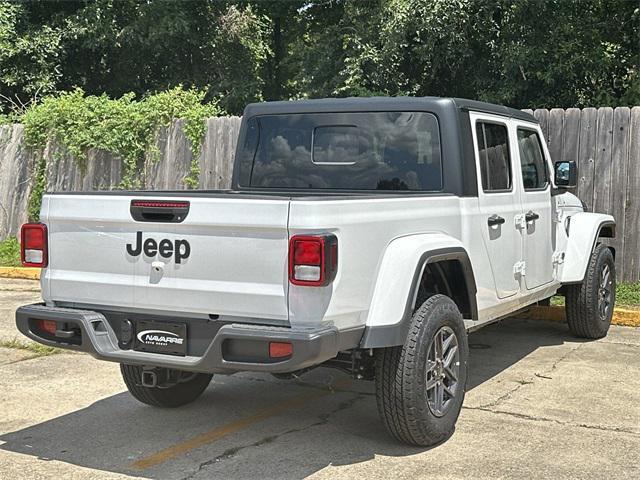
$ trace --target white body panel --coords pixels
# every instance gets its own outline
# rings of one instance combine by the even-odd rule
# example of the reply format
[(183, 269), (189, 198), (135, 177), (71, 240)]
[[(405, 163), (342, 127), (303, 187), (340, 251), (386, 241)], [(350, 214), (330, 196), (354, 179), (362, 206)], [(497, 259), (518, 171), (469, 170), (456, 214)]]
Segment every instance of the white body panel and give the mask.
[[(388, 325), (391, 318), (401, 319), (404, 313), (406, 302), (389, 302), (388, 298), (406, 298), (406, 292), (411, 291), (415, 271), (420, 268), (419, 261), (424, 252), (434, 251), (453, 247), (464, 249), (462, 242), (442, 233), (432, 233), (428, 234), (417, 234), (401, 237), (394, 240), (389, 244), (378, 273), (373, 294), (373, 298), (367, 320), (367, 325), (374, 326)], [(483, 279), (491, 285), (491, 277)]]
[[(273, 319), (287, 321), (287, 281), (285, 260), (288, 247), (287, 219), (289, 206), (286, 200), (260, 200), (224, 198), (183, 197), (192, 203), (187, 219), (182, 223), (150, 223), (133, 221), (128, 210), (132, 197), (116, 195), (51, 195), (43, 205), (42, 219), (49, 227), (49, 266), (43, 274), (44, 300), (107, 307), (117, 310), (147, 310), (204, 316), (211, 314)], [(134, 258), (126, 253), (125, 245), (135, 241), (136, 231), (143, 231), (143, 236), (158, 239), (188, 239), (192, 254), (178, 265), (173, 258), (164, 259), (157, 255), (153, 258), (142, 255)], [(151, 265), (155, 261), (162, 262), (162, 271), (159, 275)]]
[(561, 266), (558, 277), (561, 282), (568, 283), (581, 282), (585, 274), (589, 258), (594, 246), (595, 241), (601, 225), (614, 222), (614, 218), (611, 215), (579, 212), (571, 216), (569, 228), (570, 233), (569, 236), (564, 261)]
[[(291, 285), (289, 298), (290, 320), (292, 324), (313, 323), (324, 320), (345, 328), (364, 324), (369, 314), (375, 282), (380, 276), (380, 270), (390, 246), (399, 237), (447, 232), (452, 239), (459, 239), (462, 235), (460, 212), (467, 209), (463, 205), (468, 202), (475, 209), (476, 200), (463, 199), (453, 196), (412, 196), (407, 198), (392, 198), (313, 201), (292, 201), (290, 216), (290, 234), (330, 232), (338, 237), (339, 253), (338, 275), (334, 282), (326, 288), (316, 289)], [(397, 265), (398, 271), (413, 276), (408, 263)], [(406, 254), (404, 262), (416, 262)], [(488, 276), (485, 280), (491, 283), (492, 279)]]
[[(490, 266), (494, 276), (496, 293), (498, 298), (503, 299), (517, 294), (520, 288), (519, 277), (513, 273), (514, 264), (522, 260), (523, 240), (517, 224), (517, 219), (522, 213), (519, 189), (512, 186), (511, 191), (484, 193), (480, 176), (479, 174), (477, 180), (481, 218), (478, 225), (490, 259)], [(472, 124), (479, 120), (485, 120), (508, 127), (510, 120), (506, 118), (494, 115), (470, 114)], [(472, 128), (474, 151), (476, 159), (476, 171), (480, 172), (478, 145), (476, 129)], [(488, 226), (487, 219), (493, 215), (504, 217), (505, 223), (501, 225)], [(514, 149), (514, 143), (510, 142), (512, 160), (517, 153)], [(515, 172), (513, 164), (511, 169)]]
[[(522, 188), (523, 183), (522, 172), (518, 162), (516, 162), (516, 180), (520, 187), (520, 195), (522, 207), (522, 215), (526, 218), (520, 229), (523, 239), (523, 260), (526, 266), (525, 284), (528, 291), (544, 286), (554, 280), (554, 270), (553, 256), (556, 250), (556, 233), (555, 229), (556, 211), (554, 200), (551, 196), (551, 182), (543, 189), (535, 190)], [(537, 133), (550, 173), (554, 171), (551, 164), (546, 142), (539, 126), (518, 120), (511, 119), (512, 127), (510, 133), (511, 142), (514, 147), (512, 153), (519, 158), (517, 131), (518, 126), (528, 130), (533, 130)], [(528, 213), (536, 213), (539, 218), (527, 221), (526, 217)]]

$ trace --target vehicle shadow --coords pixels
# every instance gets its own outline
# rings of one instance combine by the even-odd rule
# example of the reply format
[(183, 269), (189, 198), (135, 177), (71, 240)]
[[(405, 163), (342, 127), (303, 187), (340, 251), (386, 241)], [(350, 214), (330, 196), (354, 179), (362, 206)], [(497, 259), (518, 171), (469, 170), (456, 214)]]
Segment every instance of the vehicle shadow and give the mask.
[[(346, 375), (327, 369), (317, 369), (297, 381), (280, 381), (269, 375), (245, 374), (228, 377), (219, 376), (198, 401), (179, 409), (156, 409), (138, 403), (126, 392), (100, 400), (87, 407), (33, 426), (0, 436), (0, 449), (32, 456), (42, 460), (55, 460), (93, 469), (155, 479), (177, 479), (199, 474), (207, 478), (303, 478), (330, 465), (348, 465), (366, 461), (379, 455), (399, 457), (416, 455), (429, 449), (400, 445), (388, 436), (378, 418), (372, 382), (351, 382)], [(561, 344), (570, 339), (566, 325), (522, 320), (509, 320), (470, 334), (470, 372), (467, 390), (475, 389), (542, 347)]]

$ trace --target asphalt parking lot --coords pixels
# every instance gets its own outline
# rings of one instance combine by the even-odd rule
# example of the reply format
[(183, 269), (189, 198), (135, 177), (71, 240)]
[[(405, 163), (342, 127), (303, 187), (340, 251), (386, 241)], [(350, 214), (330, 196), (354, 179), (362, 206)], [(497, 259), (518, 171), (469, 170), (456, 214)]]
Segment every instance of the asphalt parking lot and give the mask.
[[(571, 338), (565, 325), (539, 321), (510, 319), (470, 335), (470, 376), (466, 400), (453, 437), (432, 449), (406, 447), (388, 438), (378, 418), (371, 383), (353, 381), (336, 371), (318, 368), (296, 381), (281, 381), (269, 375), (251, 374), (216, 376), (205, 394), (194, 404), (175, 410), (156, 409), (137, 403), (126, 391), (116, 364), (99, 362), (84, 354), (66, 353), (43, 356), (28, 350), (0, 347), (0, 479), (49, 478), (97, 479), (108, 478), (192, 479), (301, 478), (578, 478), (587, 479), (640, 478), (640, 329), (614, 326), (605, 340), (584, 342)], [(13, 312), (18, 305), (39, 300), (38, 282), (0, 279), (0, 342), (20, 337), (13, 323)]]

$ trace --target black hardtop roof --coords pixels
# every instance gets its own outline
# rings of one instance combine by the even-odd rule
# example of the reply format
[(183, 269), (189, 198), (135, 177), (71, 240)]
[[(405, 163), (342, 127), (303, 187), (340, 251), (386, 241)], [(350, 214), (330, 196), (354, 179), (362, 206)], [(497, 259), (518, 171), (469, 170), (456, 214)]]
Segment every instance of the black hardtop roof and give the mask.
[(436, 111), (450, 109), (484, 112), (517, 119), (534, 123), (538, 123), (537, 119), (530, 114), (510, 107), (472, 100), (457, 98), (429, 97), (350, 97), (346, 98), (331, 98), (306, 100), (280, 101), (253, 103), (246, 106), (244, 116), (276, 114), (319, 113), (361, 111), (411, 110)]

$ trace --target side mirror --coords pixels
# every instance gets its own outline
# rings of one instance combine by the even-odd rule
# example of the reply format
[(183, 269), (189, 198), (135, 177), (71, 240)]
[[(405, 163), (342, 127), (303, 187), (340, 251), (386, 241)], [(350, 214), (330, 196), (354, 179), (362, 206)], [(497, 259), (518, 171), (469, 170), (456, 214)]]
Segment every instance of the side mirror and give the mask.
[(575, 161), (561, 161), (555, 163), (555, 183), (556, 187), (561, 188), (573, 188), (577, 186), (577, 166)]

